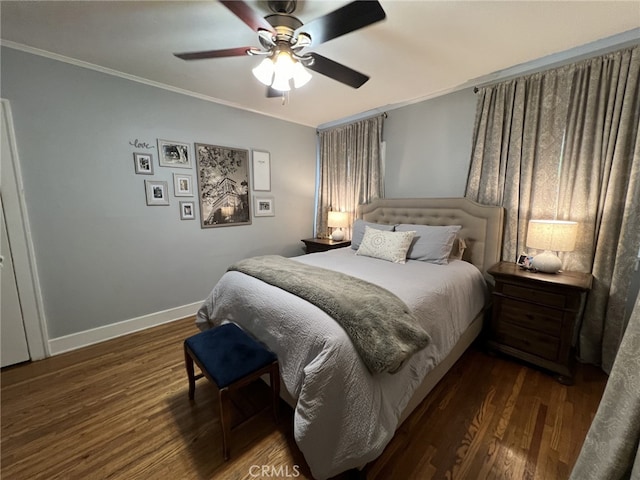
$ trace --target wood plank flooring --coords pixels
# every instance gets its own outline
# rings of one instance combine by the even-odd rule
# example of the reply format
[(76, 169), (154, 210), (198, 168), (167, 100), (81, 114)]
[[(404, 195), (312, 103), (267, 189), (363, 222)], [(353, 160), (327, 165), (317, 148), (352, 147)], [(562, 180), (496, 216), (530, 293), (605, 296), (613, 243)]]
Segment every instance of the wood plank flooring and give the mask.
[[(223, 462), (216, 390), (203, 379), (197, 383), (195, 403), (190, 402), (182, 348), (183, 339), (198, 332), (191, 317), (45, 360), (3, 369), (1, 376), (1, 478), (14, 480), (59, 479), (194, 479), (313, 478), (293, 439), (293, 412), (283, 401), (280, 422), (276, 427), (268, 410), (231, 432), (231, 461)], [(404, 479), (523, 479), (562, 480), (568, 478), (600, 399), (607, 378), (597, 367), (579, 366), (574, 387), (563, 386), (544, 373), (508, 359), (490, 356), (475, 346), (469, 349), (429, 396), (404, 423), (379, 459), (368, 466), (363, 475), (369, 480)], [(257, 382), (235, 399), (235, 421), (269, 403), (267, 386)], [(339, 476), (340, 480), (354, 476), (352, 471)]]

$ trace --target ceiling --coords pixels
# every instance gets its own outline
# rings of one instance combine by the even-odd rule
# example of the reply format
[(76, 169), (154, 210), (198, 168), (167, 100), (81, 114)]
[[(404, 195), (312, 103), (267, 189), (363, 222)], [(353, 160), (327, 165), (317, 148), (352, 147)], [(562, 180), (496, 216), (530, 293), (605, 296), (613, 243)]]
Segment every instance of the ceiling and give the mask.
[[(0, 2), (1, 34), (4, 45), (43, 54), (180, 91), (221, 103), (314, 127), (321, 126), (365, 112), (378, 111), (436, 96), (489, 77), (492, 73), (627, 32), (637, 37), (640, 25), (640, 2), (636, 1), (414, 1), (380, 0), (387, 15), (386, 20), (315, 46), (310, 50), (371, 76), (370, 80), (357, 90), (313, 72), (313, 79), (301, 89), (292, 91), (284, 105), (281, 98), (265, 98), (265, 88), (251, 75), (251, 70), (262, 58), (249, 56), (184, 62), (172, 53), (259, 45), (255, 32), (217, 1), (86, 1), (4, 1)], [(294, 14), (304, 23), (334, 10), (350, 2), (340, 1), (300, 0)], [(265, 1), (247, 1), (250, 6), (266, 15), (269, 11)]]

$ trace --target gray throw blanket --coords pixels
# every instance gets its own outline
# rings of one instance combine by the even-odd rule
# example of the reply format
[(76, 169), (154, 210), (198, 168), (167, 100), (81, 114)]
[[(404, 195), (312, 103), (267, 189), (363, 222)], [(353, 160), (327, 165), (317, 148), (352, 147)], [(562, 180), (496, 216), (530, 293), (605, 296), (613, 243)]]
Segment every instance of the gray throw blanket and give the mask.
[(419, 326), (417, 321), (408, 308), (396, 295), (381, 287), (343, 273), (308, 265), (278, 255), (267, 255), (242, 260), (229, 267), (229, 270), (242, 272), (303, 298), (323, 310), (338, 322), (348, 334), (361, 358), (372, 373), (397, 372), (408, 358), (431, 342), (429, 335)]

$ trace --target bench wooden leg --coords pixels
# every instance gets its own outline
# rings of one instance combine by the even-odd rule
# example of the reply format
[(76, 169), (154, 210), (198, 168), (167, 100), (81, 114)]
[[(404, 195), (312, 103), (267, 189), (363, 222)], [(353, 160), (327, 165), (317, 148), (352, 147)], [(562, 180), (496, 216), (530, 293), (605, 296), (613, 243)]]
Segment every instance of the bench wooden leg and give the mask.
[(223, 440), (223, 456), (225, 461), (230, 458), (230, 443), (231, 421), (231, 406), (229, 396), (229, 392), (227, 388), (219, 389), (220, 415)]
[(194, 364), (193, 360), (188, 351), (186, 344), (184, 348), (185, 364), (186, 368), (188, 377), (189, 385), (189, 399), (192, 400), (194, 399), (195, 391), (195, 381)]
[(278, 362), (273, 362), (270, 373), (270, 384), (272, 392), (273, 412), (275, 422), (278, 423), (279, 421), (279, 411), (280, 389), (280, 379)]

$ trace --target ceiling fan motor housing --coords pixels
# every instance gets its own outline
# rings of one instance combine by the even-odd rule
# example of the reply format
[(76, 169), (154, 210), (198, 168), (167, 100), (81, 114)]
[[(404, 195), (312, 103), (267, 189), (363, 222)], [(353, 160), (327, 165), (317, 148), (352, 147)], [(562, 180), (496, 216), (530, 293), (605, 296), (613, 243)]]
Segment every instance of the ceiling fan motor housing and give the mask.
[(297, 0), (269, 0), (268, 5), (270, 10), (276, 13), (283, 13), (290, 14), (294, 12), (296, 8), (297, 4)]
[(288, 14), (275, 13), (267, 16), (265, 18), (274, 28), (277, 32), (275, 41), (286, 41), (292, 44), (294, 43), (294, 31), (303, 25), (303, 24), (300, 20), (293, 16)]

